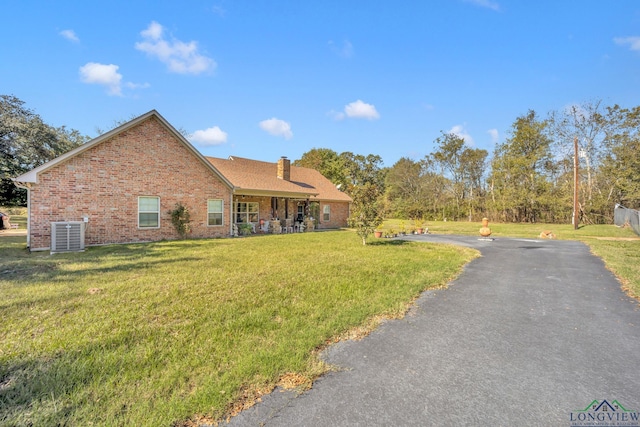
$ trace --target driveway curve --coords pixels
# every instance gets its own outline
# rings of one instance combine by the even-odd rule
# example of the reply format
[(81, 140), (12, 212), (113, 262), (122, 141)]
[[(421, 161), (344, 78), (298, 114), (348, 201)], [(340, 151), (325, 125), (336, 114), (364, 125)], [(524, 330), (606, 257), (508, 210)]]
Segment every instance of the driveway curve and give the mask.
[(326, 361), (340, 368), (317, 380), (312, 389), (302, 394), (278, 390), (263, 398), (262, 402), (234, 417), (228, 425), (235, 426), (514, 426), (569, 426), (588, 425), (589, 416), (597, 416), (590, 403), (616, 402), (611, 409), (621, 425), (639, 425), (633, 419), (640, 411), (640, 312), (638, 302), (629, 298), (621, 291), (619, 282), (581, 242), (498, 238), (490, 242), (467, 236), (427, 235), (409, 236), (405, 240), (458, 244), (479, 249), (483, 255), (467, 265), (462, 273), (447, 289), (424, 292), (404, 319), (388, 321), (363, 340), (342, 342), (329, 348), (324, 355)]

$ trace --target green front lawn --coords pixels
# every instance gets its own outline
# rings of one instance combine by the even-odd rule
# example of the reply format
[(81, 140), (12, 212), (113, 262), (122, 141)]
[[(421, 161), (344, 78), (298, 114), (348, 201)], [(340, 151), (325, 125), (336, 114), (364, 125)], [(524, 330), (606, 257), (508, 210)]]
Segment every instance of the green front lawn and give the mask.
[(306, 384), (327, 369), (317, 358), (317, 350), (355, 328), (370, 325), (379, 315), (399, 316), (422, 290), (447, 284), (478, 252), (450, 246), (375, 240), (365, 247), (353, 232), (324, 232), (232, 239), (177, 241), (89, 248), (86, 252), (69, 254), (26, 253), (23, 237), (0, 237), (0, 425), (105, 425), (168, 426), (191, 419), (216, 420), (260, 394), (271, 390), (279, 380)]

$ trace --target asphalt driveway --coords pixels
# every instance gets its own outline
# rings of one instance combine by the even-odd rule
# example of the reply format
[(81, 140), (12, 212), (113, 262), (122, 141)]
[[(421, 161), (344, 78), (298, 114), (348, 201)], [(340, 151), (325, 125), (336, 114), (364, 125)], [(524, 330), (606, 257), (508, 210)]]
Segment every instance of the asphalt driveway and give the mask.
[(583, 243), (568, 241), (513, 239), (479, 240), (474, 237), (429, 235), (410, 236), (405, 239), (459, 244), (479, 249), (483, 256), (470, 263), (459, 278), (446, 290), (425, 292), (405, 319), (386, 322), (364, 340), (339, 343), (326, 351), (325, 360), (341, 369), (319, 379), (311, 390), (301, 395), (276, 389), (260, 403), (232, 419), (230, 426), (490, 426), (583, 426), (598, 420), (599, 425), (639, 425), (634, 419), (640, 412), (640, 308), (637, 302), (625, 296), (615, 278)]

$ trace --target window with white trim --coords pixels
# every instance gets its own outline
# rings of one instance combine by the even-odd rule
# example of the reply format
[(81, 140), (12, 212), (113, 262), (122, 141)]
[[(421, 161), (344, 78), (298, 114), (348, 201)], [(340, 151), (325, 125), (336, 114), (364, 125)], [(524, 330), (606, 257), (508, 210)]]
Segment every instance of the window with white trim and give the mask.
[(160, 228), (160, 198), (155, 196), (140, 196), (138, 199), (138, 228)]
[(259, 202), (238, 202), (234, 204), (235, 213), (234, 214), (235, 222), (238, 223), (257, 223), (259, 219)]
[(323, 208), (323, 221), (325, 222), (329, 222), (330, 220), (330, 205), (324, 205)]
[(207, 201), (208, 225), (211, 226), (219, 226), (223, 225), (223, 199), (211, 199)]

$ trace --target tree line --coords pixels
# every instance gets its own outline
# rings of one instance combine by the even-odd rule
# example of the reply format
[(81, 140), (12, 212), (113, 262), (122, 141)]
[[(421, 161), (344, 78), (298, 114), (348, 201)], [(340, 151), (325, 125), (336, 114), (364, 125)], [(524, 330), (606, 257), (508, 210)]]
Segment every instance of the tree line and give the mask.
[(606, 106), (597, 100), (550, 113), (544, 119), (532, 110), (516, 118), (505, 140), (497, 144), (493, 152), (468, 146), (460, 136), (443, 132), (434, 142), (434, 151), (421, 159), (400, 158), (392, 167), (383, 168), (381, 157), (373, 155), (364, 156), (351, 153), (338, 153), (326, 148), (313, 148), (293, 164), (317, 169), (352, 196), (356, 206), (365, 182), (375, 184), (375, 194), (368, 190), (368, 205), (375, 205), (378, 216), (408, 219), (479, 221), (483, 216), (495, 221), (571, 223), (573, 212), (574, 173), (574, 138), (578, 143), (579, 218), (582, 223), (612, 223), (614, 205), (620, 204), (630, 208), (640, 208), (640, 106), (629, 109), (616, 105)]
[[(350, 152), (338, 153), (328, 148), (313, 148), (294, 161), (294, 165), (316, 169), (354, 199), (351, 222), (354, 227), (369, 230), (384, 217), (408, 219), (477, 221), (485, 216), (494, 221), (570, 223), (573, 212), (574, 153), (573, 142), (576, 138), (579, 146), (579, 213), (581, 223), (612, 223), (614, 205), (620, 204), (630, 208), (640, 208), (640, 106), (628, 109), (617, 105), (606, 106), (600, 101), (582, 103), (560, 111), (549, 112), (544, 118), (532, 110), (515, 119), (506, 138), (496, 145), (492, 153), (482, 149), (471, 147), (458, 135), (444, 132), (434, 141), (434, 151), (421, 159), (402, 158), (390, 167), (383, 167), (383, 158), (374, 154), (363, 155)], [(0, 95), (0, 205), (18, 206), (27, 204), (25, 191), (16, 188), (11, 179), (36, 167), (76, 147), (90, 139), (75, 130), (48, 125), (19, 99), (8, 95)]]

